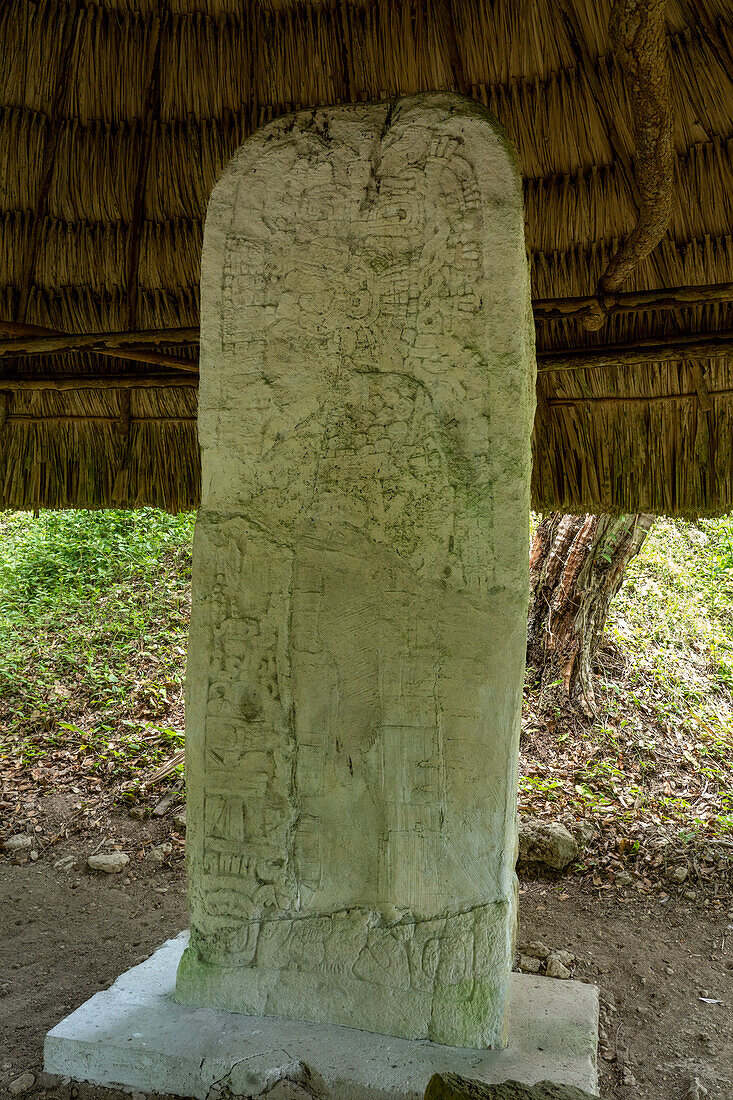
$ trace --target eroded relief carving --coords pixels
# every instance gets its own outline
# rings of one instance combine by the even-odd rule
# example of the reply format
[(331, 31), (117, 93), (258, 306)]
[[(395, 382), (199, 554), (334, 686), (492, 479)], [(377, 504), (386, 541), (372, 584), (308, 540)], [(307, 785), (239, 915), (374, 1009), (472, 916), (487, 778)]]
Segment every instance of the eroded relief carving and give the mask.
[[(295, 116), (271, 125), (246, 144), (216, 189), (207, 219), (203, 266), (201, 433), (205, 493), (197, 529), (187, 722), (190, 744), (189, 792), (196, 820), (190, 839), (192, 942), (179, 974), (178, 996), (250, 1012), (297, 1016), (470, 1045), (500, 1045), (513, 932), (515, 763), (523, 652), (532, 359), (519, 185), (513, 164), (486, 114), (453, 96), (434, 96)], [(491, 284), (493, 265), (505, 273), (502, 285)], [(521, 515), (498, 513), (509, 499)], [(495, 407), (508, 393), (515, 407)]]

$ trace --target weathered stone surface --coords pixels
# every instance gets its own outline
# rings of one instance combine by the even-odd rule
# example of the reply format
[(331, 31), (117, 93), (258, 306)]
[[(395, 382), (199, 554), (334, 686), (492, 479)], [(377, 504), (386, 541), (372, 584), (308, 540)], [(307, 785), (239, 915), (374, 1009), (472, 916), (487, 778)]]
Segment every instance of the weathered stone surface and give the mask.
[(425, 1093), (425, 1100), (598, 1100), (580, 1088), (545, 1081), (532, 1086), (515, 1081), (508, 1081), (497, 1084), (488, 1084), (461, 1077), (454, 1073), (435, 1074), (431, 1079)]
[(546, 966), (546, 973), (548, 977), (559, 979), (569, 979), (571, 976), (571, 972), (567, 965), (562, 962), (559, 957), (559, 953), (553, 953), (548, 958)]
[(162, 866), (167, 858), (171, 855), (174, 846), (169, 842), (164, 842), (150, 849), (146, 857), (148, 861), (158, 866)]
[(558, 822), (546, 822), (529, 820), (521, 822), (519, 830), (519, 860), (527, 862), (540, 862), (556, 869), (563, 869), (577, 857), (579, 848), (576, 840), (566, 827)]
[(28, 834), (14, 834), (4, 841), (2, 847), (8, 852), (12, 853), (24, 851), (31, 849), (33, 842), (33, 838)]
[(550, 949), (541, 941), (531, 941), (525, 946), (523, 950), (525, 954), (540, 960), (545, 960), (551, 953)]
[(270, 1073), (266, 1088), (257, 1095), (262, 1098), (267, 1097), (271, 1100), (330, 1100), (332, 1093), (323, 1080), (312, 1068), (302, 1061), (298, 1060), (282, 1067), (278, 1067)]
[(234, 1096), (259, 1096), (281, 1080), (298, 1078), (296, 1059), (310, 1070), (307, 1086), (311, 1092), (322, 1082), (331, 1100), (421, 1100), (432, 1074), (450, 1072), (484, 1082), (553, 1080), (572, 1084), (595, 1094), (597, 1087), (598, 993), (594, 986), (512, 973), (509, 1002), (509, 1045), (507, 1050), (478, 1050), (444, 1046), (336, 1026), (223, 1012), (176, 1003), (173, 996), (176, 969), (188, 936), (184, 934), (167, 943), (146, 960), (119, 977), (113, 986), (95, 995), (47, 1034), (44, 1051), (47, 1072), (103, 1085), (204, 1100)]
[(513, 943), (516, 761), (526, 623), (530, 437), (534, 399), (532, 330), (519, 175), (496, 122), (478, 104), (440, 93), (384, 103), (303, 112), (268, 125), (241, 147), (214, 191), (207, 215), (202, 263), (200, 430), (203, 470), (202, 506), (196, 528), (187, 700), (188, 846), (192, 938), (178, 974), (179, 999), (255, 1014), (291, 1016), (460, 1045), (501, 1046)]
[(87, 860), (87, 864), (90, 870), (112, 874), (122, 872), (129, 862), (129, 857), (126, 853), (115, 851), (116, 852), (94, 854), (89, 856)]
[(8, 1085), (8, 1092), (13, 1096), (19, 1096), (30, 1090), (35, 1085), (36, 1079), (35, 1075), (29, 1071), (12, 1080)]
[(575, 956), (570, 952), (566, 950), (558, 950), (551, 953), (551, 957), (557, 960), (559, 963), (567, 968), (571, 968), (575, 962)]

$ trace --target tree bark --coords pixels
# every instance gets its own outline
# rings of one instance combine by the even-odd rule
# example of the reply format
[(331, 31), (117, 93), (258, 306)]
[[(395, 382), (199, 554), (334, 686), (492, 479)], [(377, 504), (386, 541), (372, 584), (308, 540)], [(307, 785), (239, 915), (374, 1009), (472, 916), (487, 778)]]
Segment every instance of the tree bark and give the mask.
[(595, 709), (592, 662), (601, 640), (611, 601), (621, 585), (627, 565), (639, 552), (655, 518), (652, 514), (600, 515), (565, 515), (553, 513), (543, 517), (536, 531), (530, 550), (530, 606), (528, 622), (527, 663), (531, 678), (540, 690), (540, 705), (543, 711), (555, 706), (577, 705), (589, 716)]

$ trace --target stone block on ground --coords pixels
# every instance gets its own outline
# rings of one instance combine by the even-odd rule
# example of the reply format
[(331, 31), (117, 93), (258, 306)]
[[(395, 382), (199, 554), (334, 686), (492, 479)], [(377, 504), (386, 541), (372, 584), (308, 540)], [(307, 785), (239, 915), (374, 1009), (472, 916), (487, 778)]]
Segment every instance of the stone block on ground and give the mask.
[(524, 820), (519, 825), (519, 861), (531, 863), (542, 863), (555, 869), (562, 870), (576, 858), (579, 850), (577, 841), (565, 826), (557, 822), (546, 822), (535, 820)]
[(132, 1090), (213, 1100), (215, 1083), (223, 1095), (256, 1097), (278, 1085), (278, 1099), (310, 1100), (309, 1093), (321, 1100), (421, 1100), (433, 1074), (450, 1073), (488, 1083), (554, 1080), (593, 1092), (597, 1089), (596, 1054), (598, 1027), (598, 994), (594, 986), (517, 974), (511, 975), (509, 1005), (509, 1048), (499, 1051), (447, 1047), (428, 1042), (401, 1039), (333, 1025), (244, 1015), (178, 1004), (173, 997), (176, 969), (188, 936), (184, 934), (168, 942), (146, 961), (121, 976), (112, 987), (97, 994), (47, 1034), (44, 1066), (49, 1073)]
[(125, 853), (117, 851), (114, 852), (93, 854), (88, 857), (87, 864), (90, 870), (109, 874), (120, 873), (129, 863), (129, 856)]

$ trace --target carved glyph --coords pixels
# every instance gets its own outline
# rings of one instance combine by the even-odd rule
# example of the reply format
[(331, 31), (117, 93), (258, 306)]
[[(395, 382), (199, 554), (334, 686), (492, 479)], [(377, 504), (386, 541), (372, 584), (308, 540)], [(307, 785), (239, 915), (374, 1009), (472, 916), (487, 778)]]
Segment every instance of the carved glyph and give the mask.
[(465, 1045), (501, 1044), (514, 921), (515, 772), (525, 626), (529, 463), (533, 360), (519, 180), (510, 154), (490, 117), (473, 103), (443, 94), (304, 113), (271, 124), (243, 145), (215, 190), (207, 217), (203, 258), (200, 422), (204, 483), (194, 551), (194, 592), (187, 703), (192, 941), (179, 973), (178, 997), (252, 1013), (299, 1016)]

